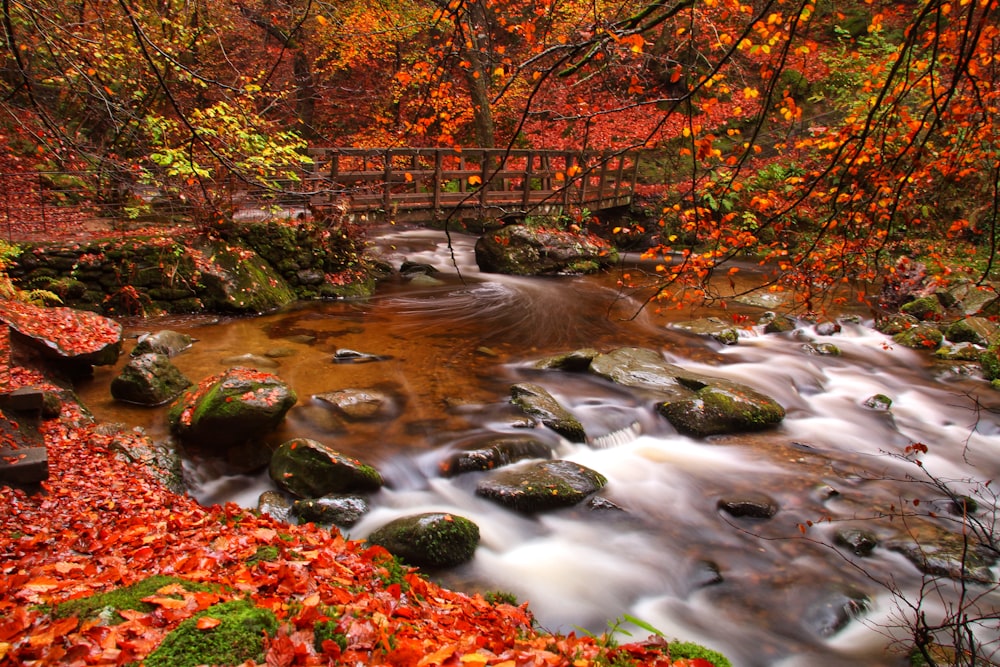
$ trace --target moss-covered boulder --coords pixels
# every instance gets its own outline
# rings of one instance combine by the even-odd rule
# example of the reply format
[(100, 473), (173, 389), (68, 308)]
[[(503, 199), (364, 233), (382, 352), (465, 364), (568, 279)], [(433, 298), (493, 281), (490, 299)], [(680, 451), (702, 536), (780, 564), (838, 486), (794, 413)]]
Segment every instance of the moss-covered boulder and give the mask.
[(527, 414), (572, 442), (586, 442), (586, 436), (584, 428), (580, 421), (575, 417), (550, 394), (541, 386), (531, 383), (519, 383), (511, 387), (511, 401)]
[(514, 275), (548, 275), (593, 273), (612, 265), (617, 261), (617, 252), (610, 243), (598, 237), (538, 226), (511, 225), (482, 236), (475, 245), (476, 262), (481, 271)]
[(599, 473), (582, 465), (567, 460), (552, 460), (498, 471), (478, 484), (476, 493), (513, 509), (527, 513), (533, 513), (576, 505), (601, 489), (607, 484), (607, 479)]
[(713, 380), (711, 384), (691, 380), (686, 382), (695, 394), (689, 398), (660, 402), (656, 408), (679, 432), (697, 437), (760, 430), (778, 424), (785, 416), (784, 408), (773, 399), (744, 385), (723, 380)]
[(219, 450), (256, 440), (274, 429), (297, 400), (295, 392), (277, 376), (250, 368), (236, 367), (208, 378), (184, 393), (169, 409), (168, 418), (172, 431), (181, 441)]
[(991, 345), (979, 355), (979, 361), (985, 379), (989, 381), (1000, 379), (1000, 343), (995, 343)]
[(166, 355), (157, 353), (148, 353), (131, 358), (119, 375), (112, 380), (110, 387), (111, 395), (117, 400), (140, 405), (155, 406), (164, 404), (178, 397), (192, 383), (170, 360)]
[(974, 316), (964, 318), (951, 323), (945, 331), (945, 335), (948, 340), (954, 343), (964, 342), (986, 347), (997, 334), (998, 328), (997, 324), (986, 318)]
[(447, 513), (426, 513), (399, 518), (374, 531), (368, 538), (369, 543), (381, 546), (394, 555), (409, 564), (420, 567), (439, 568), (452, 567), (471, 560), (479, 541), (480, 533), (478, 526), (467, 518)]
[(323, 497), (297, 500), (293, 503), (292, 512), (301, 521), (349, 527), (358, 522), (370, 509), (367, 499), (363, 496), (355, 494), (330, 494)]
[(148, 353), (159, 353), (171, 358), (192, 347), (194, 340), (190, 335), (170, 330), (161, 330), (154, 333), (140, 335), (135, 346), (131, 352), (132, 357)]
[[(248, 600), (235, 600), (215, 605), (180, 623), (142, 663), (147, 667), (196, 667), (200, 665), (240, 665), (248, 661), (264, 662), (264, 636), (275, 636), (279, 625), (276, 616), (271, 610), (258, 607)], [(207, 628), (205, 622), (199, 627), (200, 619), (212, 619), (219, 622)]]
[(900, 311), (905, 314), (913, 316), (922, 321), (940, 321), (944, 315), (944, 309), (936, 296), (931, 295), (919, 297), (901, 306)]
[(378, 490), (383, 484), (382, 478), (376, 469), (344, 455), (325, 443), (306, 438), (296, 438), (282, 444), (272, 455), (269, 468), (271, 479), (280, 487), (298, 498), (318, 498), (329, 494), (358, 493)]
[(474, 471), (492, 470), (524, 459), (539, 458), (550, 459), (553, 455), (553, 448), (550, 444), (529, 436), (521, 437), (493, 437), (477, 448), (456, 452), (440, 463), (441, 474), (448, 476)]
[(897, 313), (884, 317), (880, 318), (876, 321), (875, 328), (880, 332), (889, 336), (893, 336), (914, 327), (920, 323), (920, 320), (911, 315)]
[(893, 341), (906, 347), (931, 351), (935, 350), (942, 344), (944, 337), (938, 327), (932, 324), (922, 322), (916, 325), (898, 333), (893, 336)]
[(692, 392), (678, 381), (678, 376), (684, 373), (681, 367), (666, 362), (659, 353), (650, 348), (616, 348), (608, 353), (601, 354), (593, 359), (589, 367), (590, 372), (623, 386), (634, 388), (652, 390), (659, 394), (680, 399), (689, 397)]
[(253, 251), (239, 244), (220, 241), (211, 241), (191, 251), (200, 254), (201, 283), (205, 288), (201, 297), (207, 308), (221, 312), (230, 312), (252, 314), (267, 312), (282, 307), (296, 300), (296, 294), (277, 271)]

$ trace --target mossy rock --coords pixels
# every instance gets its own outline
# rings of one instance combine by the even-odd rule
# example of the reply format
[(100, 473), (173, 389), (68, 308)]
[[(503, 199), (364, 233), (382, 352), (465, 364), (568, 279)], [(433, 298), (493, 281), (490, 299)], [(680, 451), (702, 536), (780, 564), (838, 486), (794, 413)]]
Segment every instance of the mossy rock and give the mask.
[(440, 464), (441, 473), (448, 476), (474, 471), (484, 471), (502, 467), (521, 460), (535, 458), (553, 458), (553, 449), (552, 445), (532, 437), (500, 437), (491, 439), (481, 447), (454, 453)]
[(232, 244), (215, 240), (198, 249), (203, 257), (201, 281), (205, 288), (200, 296), (207, 307), (216, 311), (255, 314), (271, 311), (294, 302), (296, 295), (284, 278), (256, 253), (238, 244)]
[(511, 400), (527, 414), (572, 442), (586, 442), (586, 436), (584, 428), (580, 421), (575, 417), (541, 386), (531, 383), (519, 383), (511, 387)]
[[(200, 665), (240, 665), (250, 660), (264, 662), (264, 635), (274, 636), (278, 628), (278, 620), (271, 610), (257, 607), (247, 600), (235, 600), (214, 605), (179, 624), (143, 662), (145, 667), (196, 667)], [(210, 618), (219, 621), (218, 625), (207, 629), (199, 629), (197, 623), (201, 618)]]
[(235, 367), (205, 380), (196, 387), (185, 392), (169, 409), (168, 418), (172, 431), (182, 440), (215, 449), (222, 449), (256, 439), (274, 429), (297, 400), (295, 392), (275, 375), (248, 368)]
[(904, 314), (910, 315), (922, 321), (940, 321), (944, 314), (944, 309), (936, 296), (923, 296), (915, 299), (901, 306), (900, 311)]
[(374, 531), (368, 538), (369, 542), (383, 547), (391, 553), (407, 563), (415, 566), (439, 568), (450, 567), (466, 562), (472, 558), (479, 541), (480, 533), (478, 526), (467, 518), (447, 513), (424, 513), (399, 518)]
[(156, 406), (164, 404), (178, 397), (192, 382), (178, 369), (170, 361), (166, 355), (157, 353), (147, 353), (131, 358), (118, 376), (113, 379), (110, 385), (111, 395), (117, 400), (147, 406)]
[(893, 336), (907, 330), (917, 325), (920, 321), (912, 315), (900, 314), (899, 313), (879, 319), (876, 323), (875, 329), (886, 335)]
[(480, 482), (476, 490), (477, 494), (519, 511), (532, 513), (577, 505), (607, 484), (607, 479), (598, 472), (574, 462), (563, 460), (554, 460), (503, 470)]
[(597, 350), (592, 348), (585, 348), (566, 353), (544, 358), (534, 363), (532, 367), (542, 370), (561, 370), (575, 372), (587, 371), (593, 359), (601, 353)]
[(943, 341), (944, 337), (940, 330), (936, 326), (922, 322), (914, 326), (898, 333), (893, 336), (893, 341), (901, 345), (914, 349), (919, 349), (932, 351), (937, 349)]
[(738, 343), (739, 334), (737, 327), (716, 317), (708, 317), (700, 319), (675, 323), (673, 327), (696, 335), (707, 336), (725, 345), (734, 345)]
[(172, 357), (190, 348), (193, 344), (193, 338), (189, 335), (170, 330), (161, 330), (154, 333), (141, 335), (138, 339), (136, 345), (131, 352), (132, 357), (147, 353), (157, 353)]
[(979, 354), (979, 361), (985, 380), (992, 381), (1000, 379), (1000, 344), (994, 344)]
[(317, 498), (331, 494), (354, 493), (378, 490), (384, 482), (376, 469), (344, 455), (324, 443), (306, 438), (296, 438), (282, 444), (272, 455), (269, 470), (271, 478), (279, 487), (300, 498)]
[(586, 236), (545, 227), (531, 227), (524, 225), (511, 225), (480, 237), (475, 246), (476, 263), (483, 272), (517, 275), (547, 275), (592, 273), (617, 263), (618, 253), (608, 242), (593, 236)]
[(688, 382), (696, 394), (690, 398), (659, 403), (657, 409), (680, 433), (701, 437), (712, 435), (737, 433), (764, 429), (780, 423), (786, 414), (784, 408), (773, 399), (746, 386), (722, 380), (713, 380), (713, 384), (709, 384), (699, 387)]
[(998, 328), (994, 322), (982, 317), (968, 317), (954, 322), (947, 327), (945, 335), (948, 340), (955, 343), (965, 342), (977, 345), (986, 346), (996, 336)]

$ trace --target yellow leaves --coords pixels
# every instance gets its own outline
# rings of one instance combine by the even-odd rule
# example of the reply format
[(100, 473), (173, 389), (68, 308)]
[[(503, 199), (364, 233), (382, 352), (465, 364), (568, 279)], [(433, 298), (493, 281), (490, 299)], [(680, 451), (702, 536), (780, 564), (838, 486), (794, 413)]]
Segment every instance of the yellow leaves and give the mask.
[(327, 26), (329, 22), (327, 18), (321, 14), (317, 14), (315, 18), (316, 22), (321, 26)]
[(472, 175), (468, 177), (468, 185), (478, 185), (482, 183), (481, 177), (477, 175)]
[(760, 93), (757, 89), (753, 87), (748, 86), (743, 89), (743, 94), (745, 98), (750, 99), (758, 98)]
[(578, 174), (582, 172), (582, 168), (578, 165), (571, 165), (566, 171), (566, 175), (568, 178), (572, 178)]
[(488, 664), (488, 658), (486, 655), (479, 653), (468, 653), (460, 656), (459, 660), (462, 664), (474, 666), (479, 665), (484, 665)]
[(640, 34), (632, 34), (634, 35), (629, 35), (620, 39), (620, 43), (628, 48), (633, 53), (637, 54), (642, 52), (645, 44), (645, 41)]

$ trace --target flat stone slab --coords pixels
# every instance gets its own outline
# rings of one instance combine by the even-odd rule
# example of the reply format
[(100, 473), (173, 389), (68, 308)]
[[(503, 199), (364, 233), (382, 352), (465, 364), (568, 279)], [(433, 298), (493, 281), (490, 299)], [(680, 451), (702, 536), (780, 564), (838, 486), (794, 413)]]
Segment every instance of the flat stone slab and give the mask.
[(44, 392), (38, 389), (29, 387), (22, 387), (13, 391), (5, 393), (0, 393), (0, 409), (21, 413), (30, 412), (41, 412), (44, 406)]
[(28, 447), (18, 449), (0, 448), (0, 482), (18, 484), (33, 484), (49, 479), (46, 447)]

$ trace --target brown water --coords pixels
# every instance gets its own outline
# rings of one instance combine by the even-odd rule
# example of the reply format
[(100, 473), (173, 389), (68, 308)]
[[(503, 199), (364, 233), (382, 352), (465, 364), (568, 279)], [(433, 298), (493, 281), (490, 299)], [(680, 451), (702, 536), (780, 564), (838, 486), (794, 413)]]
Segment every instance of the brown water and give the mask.
[[(914, 496), (932, 500), (927, 490), (897, 479), (920, 470), (891, 456), (915, 441), (929, 444), (926, 468), (947, 479), (990, 479), (1000, 472), (1000, 429), (990, 407), (1000, 403), (985, 382), (933, 366), (925, 355), (894, 346), (863, 325), (846, 325), (839, 335), (819, 337), (809, 325), (783, 337), (748, 334), (731, 348), (668, 328), (670, 320), (689, 319), (693, 313), (655, 314), (619, 297), (613, 276), (535, 279), (480, 274), (473, 263), (472, 238), (454, 237), (454, 259), (439, 232), (391, 230), (378, 237), (379, 248), (398, 264), (404, 257), (440, 268), (436, 284), (402, 281), (385, 285), (368, 301), (309, 304), (254, 319), (176, 319), (142, 323), (131, 331), (169, 328), (194, 334), (198, 344), (173, 360), (194, 381), (233, 365), (244, 353), (266, 357), (300, 397), (273, 441), (307, 435), (379, 467), (389, 484), (372, 498), (373, 510), (350, 534), (360, 539), (393, 517), (439, 509), (459, 513), (479, 523), (483, 540), (472, 563), (435, 577), (461, 590), (506, 590), (531, 603), (540, 624), (554, 631), (598, 630), (629, 613), (673, 636), (702, 642), (728, 654), (736, 665), (900, 665), (884, 651), (890, 626), (902, 622), (886, 581), (914, 600), (922, 576), (903, 556), (882, 548), (863, 560), (833, 545), (833, 530), (844, 525), (867, 527), (886, 539), (905, 533), (903, 525), (868, 518)], [(602, 494), (626, 510), (612, 515), (571, 510), (534, 517), (518, 516), (474, 495), (477, 473), (447, 480), (437, 475), (439, 461), (483, 434), (521, 432), (523, 417), (507, 402), (511, 383), (538, 381), (578, 415), (599, 446), (572, 445), (543, 430), (535, 433), (558, 446), (559, 455), (596, 469), (611, 480)], [(651, 410), (650, 399), (586, 376), (532, 371), (529, 362), (545, 355), (589, 346), (604, 350), (619, 346), (652, 347), (682, 366), (747, 383), (778, 398), (789, 414), (781, 427), (765, 434), (700, 440), (680, 436)], [(265, 475), (238, 475), (202, 460), (187, 462), (190, 491), (204, 503), (232, 500), (251, 508), (270, 485)], [(107, 387), (120, 368), (100, 369), (80, 394), (100, 419), (143, 426), (154, 439), (169, 439), (163, 410), (129, 407), (110, 400)], [(313, 395), (338, 389), (375, 387), (395, 397), (390, 417), (371, 424), (343, 424)], [(728, 518), (715, 508), (721, 496), (761, 490), (780, 502), (781, 512), (767, 522)], [(822, 631), (829, 606), (856, 592), (872, 598), (871, 608), (842, 630), (829, 636)], [(344, 349), (376, 354), (383, 360), (358, 364), (333, 364), (333, 354)], [(802, 347), (807, 340), (836, 343), (841, 357), (815, 357)], [(894, 399), (892, 417), (860, 405), (876, 392)], [(714, 314), (759, 316), (763, 309), (732, 305)], [(981, 602), (988, 611), (1000, 609), (1000, 596), (989, 590)], [(798, 525), (826, 516), (837, 520), (800, 533)], [(709, 584), (715, 567), (723, 581)], [(995, 624), (982, 631), (1000, 636)]]

